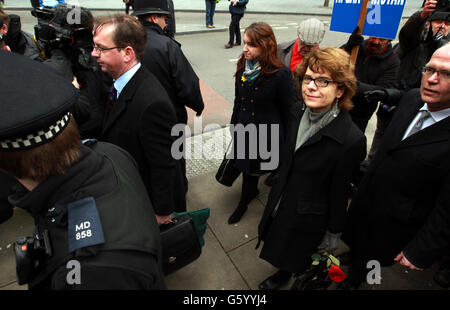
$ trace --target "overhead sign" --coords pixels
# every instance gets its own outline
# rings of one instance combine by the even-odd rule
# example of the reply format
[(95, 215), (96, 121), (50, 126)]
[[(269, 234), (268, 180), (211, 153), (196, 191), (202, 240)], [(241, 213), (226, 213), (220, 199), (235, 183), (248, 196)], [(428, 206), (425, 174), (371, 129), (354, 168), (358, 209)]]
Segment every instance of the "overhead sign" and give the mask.
[[(365, 26), (362, 34), (364, 35), (390, 39), (395, 39), (406, 1), (407, 0), (371, 0), (369, 4)], [(363, 0), (334, 0), (334, 3), (330, 30), (333, 31), (352, 33), (358, 24), (362, 4)]]

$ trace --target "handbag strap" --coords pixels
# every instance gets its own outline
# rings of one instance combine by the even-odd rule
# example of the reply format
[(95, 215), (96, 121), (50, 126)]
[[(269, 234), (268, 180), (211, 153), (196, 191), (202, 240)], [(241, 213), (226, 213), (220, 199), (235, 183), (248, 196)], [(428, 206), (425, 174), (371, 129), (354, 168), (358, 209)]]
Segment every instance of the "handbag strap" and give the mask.
[(225, 153), (225, 156), (223, 156), (227, 159), (231, 159), (226, 155), (228, 155), (230, 151), (230, 147), (231, 148), (233, 143), (233, 139), (232, 138), (229, 144), (228, 143), (227, 149)]

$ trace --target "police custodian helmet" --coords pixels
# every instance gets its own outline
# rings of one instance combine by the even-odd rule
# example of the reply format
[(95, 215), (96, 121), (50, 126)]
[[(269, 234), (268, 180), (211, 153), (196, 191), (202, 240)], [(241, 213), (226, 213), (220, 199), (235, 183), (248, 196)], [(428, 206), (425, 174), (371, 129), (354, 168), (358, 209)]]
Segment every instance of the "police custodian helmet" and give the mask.
[(0, 66), (2, 74), (0, 81), (0, 87), (1, 93), (0, 98), (0, 151), (20, 151), (30, 149), (46, 143), (54, 139), (67, 125), (71, 116), (69, 112), (78, 97), (78, 92), (73, 85), (48, 66), (18, 54), (4, 51), (0, 51)]
[(135, 0), (134, 3), (132, 16), (137, 16), (151, 14), (160, 14), (172, 16), (171, 15), (169, 7), (168, 2), (167, 0)]

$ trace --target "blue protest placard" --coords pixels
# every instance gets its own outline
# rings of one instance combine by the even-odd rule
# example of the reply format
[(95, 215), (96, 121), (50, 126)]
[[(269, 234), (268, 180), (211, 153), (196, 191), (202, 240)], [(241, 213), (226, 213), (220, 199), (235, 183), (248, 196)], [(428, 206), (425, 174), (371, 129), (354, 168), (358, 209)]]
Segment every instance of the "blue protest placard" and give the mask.
[[(370, 0), (368, 9), (366, 21), (363, 32), (363, 35), (371, 36), (390, 39), (395, 39), (406, 1), (404, 0)], [(363, 0), (334, 0), (334, 3), (330, 30), (333, 31), (352, 33), (357, 26)]]

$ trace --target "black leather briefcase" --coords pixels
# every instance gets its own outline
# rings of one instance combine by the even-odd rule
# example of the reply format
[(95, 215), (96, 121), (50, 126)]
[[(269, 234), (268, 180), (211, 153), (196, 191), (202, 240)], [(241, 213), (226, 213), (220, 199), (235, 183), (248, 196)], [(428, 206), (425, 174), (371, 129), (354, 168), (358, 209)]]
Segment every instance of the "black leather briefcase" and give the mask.
[(192, 217), (188, 214), (183, 214), (172, 219), (173, 222), (165, 225), (160, 226), (162, 246), (163, 271), (165, 275), (169, 274), (187, 265), (197, 259), (201, 254), (201, 246), (195, 226)]

